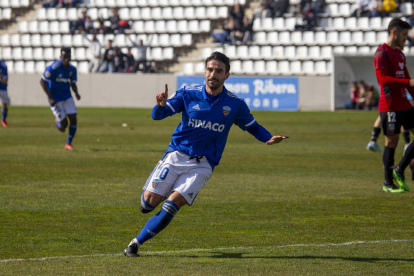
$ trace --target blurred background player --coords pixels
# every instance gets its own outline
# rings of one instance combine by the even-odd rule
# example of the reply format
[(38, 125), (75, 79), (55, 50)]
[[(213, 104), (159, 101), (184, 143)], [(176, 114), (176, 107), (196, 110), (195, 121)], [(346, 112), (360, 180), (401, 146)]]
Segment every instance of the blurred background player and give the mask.
[(49, 66), (47, 66), (42, 76), (40, 83), (44, 91), (47, 95), (51, 110), (55, 118), (55, 122), (58, 129), (63, 133), (68, 125), (68, 121), (66, 117), (68, 117), (70, 122), (67, 140), (65, 147), (66, 150), (73, 150), (72, 141), (75, 135), (77, 128), (77, 109), (71, 94), (71, 87), (78, 101), (80, 97), (76, 83), (77, 79), (77, 70), (74, 66), (70, 64), (71, 58), (71, 48), (61, 48), (61, 53), (60, 60), (57, 60)]
[[(379, 110), (383, 132), (385, 136), (385, 145), (383, 153), (383, 163), (385, 179), (383, 189), (384, 192), (400, 193), (411, 190), (405, 183), (404, 172), (405, 168), (409, 165), (414, 156), (414, 143), (410, 143), (398, 165), (394, 169), (394, 160), (395, 150), (398, 144), (401, 127), (412, 132), (414, 131), (414, 109), (407, 97), (407, 88), (410, 94), (414, 94), (414, 79), (411, 78), (407, 69), (405, 56), (401, 50), (404, 46), (407, 40), (408, 33), (412, 26), (408, 23), (399, 19), (395, 18), (388, 24), (388, 32), (389, 36), (387, 42), (379, 46), (374, 56), (374, 63), (377, 79), (380, 86), (381, 92), (379, 103)], [(397, 187), (392, 180), (394, 179), (401, 188)]]
[(237, 125), (243, 130), (248, 132), (260, 141), (270, 145), (280, 142), (289, 137), (285, 136), (273, 136), (264, 128), (257, 123), (244, 100), (231, 93), (223, 86), (230, 74), (230, 62), (228, 57), (221, 53), (215, 52), (205, 60), (205, 85), (191, 86), (186, 86), (173, 94), (168, 99), (168, 88), (165, 84), (165, 91), (156, 96), (156, 104), (152, 112), (153, 120), (160, 120), (178, 113), (182, 113), (182, 120), (171, 138), (168, 150), (154, 169), (146, 183), (141, 198), (141, 213), (147, 213), (155, 209), (162, 201), (164, 197), (168, 198), (163, 205), (161, 211), (152, 217), (146, 224), (137, 237), (133, 239), (125, 250), (124, 255), (130, 257), (138, 257), (138, 249), (143, 243), (152, 238), (166, 227), (181, 208), (186, 205), (192, 205), (197, 195), (212, 175), (214, 167), (218, 165), (227, 141), (228, 134), (233, 124)]
[(8, 125), (6, 121), (6, 118), (8, 114), (8, 105), (10, 105), (10, 100), (8, 96), (7, 88), (8, 82), (8, 75), (7, 66), (4, 62), (3, 60), (0, 60), (0, 97), (2, 105), (1, 107), (2, 117), (1, 122), (3, 127), (7, 127)]

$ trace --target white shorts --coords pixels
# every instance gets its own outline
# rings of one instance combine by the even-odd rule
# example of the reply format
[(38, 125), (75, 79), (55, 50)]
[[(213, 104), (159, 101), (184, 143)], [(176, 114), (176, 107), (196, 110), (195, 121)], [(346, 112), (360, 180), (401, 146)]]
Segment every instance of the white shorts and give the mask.
[(69, 114), (77, 114), (77, 109), (73, 98), (72, 97), (64, 101), (57, 102), (55, 106), (50, 106), (50, 108), (52, 112), (56, 119), (60, 122), (65, 119), (65, 117)]
[(2, 103), (8, 105), (10, 105), (10, 100), (8, 96), (8, 92), (5, 90), (0, 90), (0, 98)]
[(199, 164), (196, 159), (189, 159), (189, 156), (179, 151), (175, 151), (167, 154), (163, 160), (159, 161), (157, 165), (149, 177), (143, 189), (167, 197), (174, 191), (176, 191), (182, 195), (190, 206), (192, 205), (198, 193), (204, 186), (212, 174), (212, 169), (206, 157), (202, 157)]

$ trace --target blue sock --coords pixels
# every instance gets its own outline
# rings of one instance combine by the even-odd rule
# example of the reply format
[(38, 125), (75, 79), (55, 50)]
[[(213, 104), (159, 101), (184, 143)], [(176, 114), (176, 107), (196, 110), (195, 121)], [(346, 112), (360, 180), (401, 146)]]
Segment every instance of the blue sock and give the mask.
[(2, 115), (2, 120), (5, 120), (7, 116), (8, 110), (8, 109), (1, 108), (3, 109), (1, 109)]
[(167, 200), (162, 207), (161, 211), (152, 217), (146, 224), (142, 230), (137, 237), (138, 242), (142, 245), (143, 243), (152, 238), (166, 227), (171, 221), (176, 213), (178, 212), (179, 208), (176, 204), (172, 202)]
[(77, 125), (70, 125), (69, 127), (69, 131), (67, 141), (66, 145), (67, 144), (71, 144), (72, 141), (75, 135), (77, 129)]

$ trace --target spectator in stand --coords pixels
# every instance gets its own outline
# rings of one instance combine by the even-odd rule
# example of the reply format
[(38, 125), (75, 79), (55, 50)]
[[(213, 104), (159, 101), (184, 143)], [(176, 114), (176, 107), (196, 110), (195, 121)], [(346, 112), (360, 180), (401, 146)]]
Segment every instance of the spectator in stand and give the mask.
[(95, 34), (95, 29), (94, 31), (93, 23), (90, 17), (88, 16), (87, 16), (84, 24), (85, 28), (84, 26), (85, 31), (89, 34)]
[(352, 108), (352, 109), (356, 109), (358, 104), (359, 98), (359, 91), (357, 82), (352, 82), (351, 84), (350, 93)]
[(356, 2), (352, 9), (353, 10), (351, 14), (352, 17), (368, 17), (370, 14), (372, 3), (372, 1), (370, 0), (356, 0)]
[(82, 32), (83, 35), (85, 39), (87, 39), (90, 44), (88, 49), (91, 56), (91, 58), (89, 61), (89, 72), (97, 72), (99, 68), (100, 64), (101, 56), (101, 45), (98, 39), (97, 38), (96, 33), (93, 33), (91, 41), (86, 35), (86, 32)]
[(371, 6), (370, 13), (370, 17), (382, 17), (382, 15), (380, 11), (380, 10), (382, 7), (382, 2), (380, 1), (373, 1)]
[(299, 10), (302, 15), (303, 13), (303, 12), (305, 8), (306, 5), (308, 4), (312, 4), (312, 0), (300, 0), (299, 6)]
[(105, 34), (106, 27), (104, 23), (104, 21), (102, 17), (98, 18), (97, 21), (99, 26), (95, 26), (97, 27), (95, 28), (97, 33), (101, 34)]
[(59, 0), (58, 3), (57, 8), (73, 8), (77, 7), (78, 4), (82, 4), (82, 0)]
[(283, 17), (284, 14), (288, 12), (289, 6), (289, 0), (273, 0), (275, 1), (271, 1), (269, 5), (270, 5), (270, 9), (272, 10), (273, 17)]
[(267, 4), (262, 3), (256, 10), (254, 14), (253, 19), (254, 20), (259, 18), (260, 19), (268, 18), (272, 17), (272, 11), (265, 5)]
[(317, 14), (315, 10), (311, 5), (310, 3), (307, 3), (303, 9), (302, 18), (304, 26), (304, 30), (309, 31), (313, 29), (317, 24)]
[[(133, 70), (133, 72), (136, 72), (140, 70), (140, 66), (142, 63), (143, 68), (141, 72), (146, 73), (148, 69), (147, 62), (147, 52), (148, 46), (144, 45), (142, 39), (140, 39), (138, 44), (136, 43), (128, 36), (129, 39), (134, 46), (135, 47), (137, 48), (138, 52), (135, 62)], [(152, 36), (149, 37), (148, 45), (150, 45), (152, 40)]]
[(241, 28), (241, 27), (243, 24), (243, 20), (245, 12), (244, 11), (243, 7), (239, 4), (238, 3), (234, 5), (230, 11), (230, 17), (234, 20), (235, 28)]
[(85, 29), (85, 25), (83, 20), (80, 16), (77, 20), (77, 21), (70, 22), (70, 32), (72, 35), (76, 33), (78, 33)]
[(123, 59), (126, 59), (124, 54), (122, 53), (118, 47), (115, 47), (113, 51), (113, 57), (112, 62), (111, 60), (112, 65), (111, 67), (113, 71), (109, 71), (111, 72), (116, 73), (123, 73), (125, 70), (125, 60)]
[(241, 44), (246, 45), (251, 43), (253, 31), (252, 28), (252, 24), (247, 16), (246, 15), (243, 19), (243, 23), (241, 27), (236, 29), (235, 27), (230, 33), (230, 40), (231, 38), (232, 45)]
[(113, 51), (112, 40), (108, 40), (107, 45), (107, 47), (104, 53), (103, 59), (100, 66), (98, 71), (99, 73), (103, 73), (108, 72), (108, 71), (113, 72), (114, 70), (112, 63), (113, 55)]
[(397, 10), (398, 6), (397, 2), (394, 0), (383, 0), (382, 4), (382, 8), (380, 9), (382, 17), (389, 16), (391, 12), (393, 12)]
[[(229, 27), (229, 22), (234, 20), (230, 19), (225, 19), (222, 24), (222, 31), (212, 33), (213, 41), (214, 42), (220, 42), (223, 47), (224, 44), (228, 44), (231, 42), (230, 39), (230, 33), (231, 31)], [(234, 23), (232, 23), (233, 25), (231, 26), (234, 26)]]
[(127, 54), (125, 55), (126, 59), (125, 69), (125, 73), (132, 73), (133, 71), (134, 66), (135, 62), (135, 59), (131, 51), (131, 47), (128, 47), (127, 50)]
[(324, 13), (325, 12), (326, 2), (325, 0), (317, 0), (312, 3), (312, 7), (314, 8), (316, 14)]
[(42, 4), (43, 8), (54, 8), (58, 5), (59, 1), (60, 0), (46, 0), (42, 2)]
[(119, 17), (118, 10), (116, 8), (112, 8), (111, 10), (112, 14), (108, 19), (109, 20), (111, 24), (109, 32), (112, 33), (117, 34), (119, 29), (120, 16)]

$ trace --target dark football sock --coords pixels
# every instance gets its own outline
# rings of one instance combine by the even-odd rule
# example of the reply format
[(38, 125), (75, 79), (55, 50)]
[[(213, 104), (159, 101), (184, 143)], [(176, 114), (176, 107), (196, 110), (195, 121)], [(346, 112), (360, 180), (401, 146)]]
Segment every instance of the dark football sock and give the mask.
[(404, 141), (405, 139), (405, 144), (409, 144), (410, 142), (410, 132), (407, 130), (406, 129), (403, 133)]
[(377, 140), (379, 135), (380, 135), (381, 129), (381, 128), (374, 127), (372, 133), (371, 142), (375, 142), (375, 144)]
[(396, 171), (399, 173), (403, 173), (405, 169), (410, 163), (411, 161), (414, 157), (414, 143), (410, 143), (405, 152), (397, 167), (396, 166)]
[(392, 182), (393, 180), (393, 172), (394, 160), (395, 150), (396, 149), (385, 146), (383, 154), (383, 159), (384, 171), (385, 181), (388, 182)]

